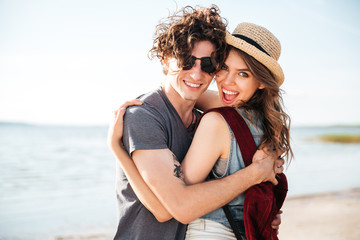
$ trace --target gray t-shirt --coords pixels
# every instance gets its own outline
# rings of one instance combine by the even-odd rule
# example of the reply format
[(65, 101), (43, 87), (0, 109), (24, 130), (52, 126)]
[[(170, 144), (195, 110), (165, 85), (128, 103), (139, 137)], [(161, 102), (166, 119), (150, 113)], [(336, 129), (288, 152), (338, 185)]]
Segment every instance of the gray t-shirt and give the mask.
[[(170, 149), (181, 163), (190, 145), (194, 134), (194, 129), (187, 129), (173, 106), (168, 99), (163, 91), (160, 88), (156, 90), (139, 97), (144, 101), (143, 105), (129, 107), (124, 118), (124, 134), (123, 138), (124, 146), (130, 154), (135, 150), (152, 149)], [(116, 185), (119, 214), (119, 221), (117, 233), (114, 239), (133, 240), (137, 239), (142, 240), (169, 240), (174, 239), (179, 240), (185, 237), (186, 226), (173, 219), (163, 223), (159, 223), (153, 215), (141, 203), (133, 191), (121, 167), (117, 163), (117, 174)], [(201, 114), (194, 110), (197, 117)]]

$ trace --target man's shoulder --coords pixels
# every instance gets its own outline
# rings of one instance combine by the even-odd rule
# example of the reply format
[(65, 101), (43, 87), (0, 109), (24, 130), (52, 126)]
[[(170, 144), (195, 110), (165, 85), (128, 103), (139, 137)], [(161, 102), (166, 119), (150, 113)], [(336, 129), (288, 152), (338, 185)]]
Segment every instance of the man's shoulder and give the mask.
[(164, 106), (165, 102), (165, 95), (161, 88), (159, 88), (144, 94), (139, 97), (140, 100), (144, 101), (145, 104), (146, 102), (146, 106), (149, 107), (160, 108)]
[(141, 105), (136, 105), (132, 106), (127, 109), (126, 115), (136, 115), (136, 116), (144, 114), (153, 114), (162, 113), (166, 107), (165, 99), (164, 98), (164, 94), (161, 90), (160, 88), (141, 95), (137, 98), (145, 102)]
[(136, 98), (139, 99), (143, 101), (150, 101), (155, 98), (155, 99), (160, 97), (162, 91), (161, 88), (158, 88), (154, 89), (150, 91), (143, 93)]
[(169, 120), (167, 119), (167, 115), (163, 113), (164, 109), (161, 99), (162, 97), (155, 91), (148, 93), (138, 97), (145, 102), (141, 105), (135, 105), (127, 108), (124, 118), (124, 130), (123, 141), (129, 153), (131, 153), (136, 150), (167, 148), (167, 135), (166, 133)]
[[(125, 116), (125, 123), (138, 122), (143, 122), (145, 125), (145, 121), (151, 121), (151, 119), (159, 121), (160, 118), (164, 118), (164, 111), (166, 107), (165, 99), (164, 101), (162, 94), (161, 89), (156, 89), (156, 90), (146, 93), (137, 98), (145, 102), (141, 105), (136, 105), (128, 107)], [(165, 119), (160, 120), (164, 121)]]

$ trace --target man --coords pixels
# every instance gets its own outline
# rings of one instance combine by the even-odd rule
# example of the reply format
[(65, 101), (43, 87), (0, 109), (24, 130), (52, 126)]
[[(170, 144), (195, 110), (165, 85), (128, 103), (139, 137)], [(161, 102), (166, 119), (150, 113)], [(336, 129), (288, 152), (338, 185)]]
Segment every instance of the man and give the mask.
[[(260, 159), (249, 166), (225, 178), (188, 186), (183, 182), (180, 164), (190, 145), (194, 132), (195, 123), (200, 114), (194, 107), (197, 99), (206, 90), (225, 58), (225, 37), (226, 25), (220, 16), (217, 8), (201, 9), (197, 10), (186, 6), (179, 15), (169, 17), (163, 24), (158, 25), (157, 34), (151, 53), (160, 59), (164, 67), (165, 79), (160, 88), (139, 98), (145, 102), (141, 107), (135, 106), (128, 109), (124, 121), (124, 143), (144, 181), (166, 209), (167, 213), (147, 210), (139, 200), (129, 183), (122, 169), (118, 165), (117, 184), (117, 191), (120, 219), (115, 239), (184, 239), (187, 223), (226, 204), (250, 187), (264, 181), (271, 181), (276, 183), (274, 165), (275, 152), (271, 155), (262, 154)], [(170, 221), (159, 223), (157, 219), (164, 221), (173, 217)]]

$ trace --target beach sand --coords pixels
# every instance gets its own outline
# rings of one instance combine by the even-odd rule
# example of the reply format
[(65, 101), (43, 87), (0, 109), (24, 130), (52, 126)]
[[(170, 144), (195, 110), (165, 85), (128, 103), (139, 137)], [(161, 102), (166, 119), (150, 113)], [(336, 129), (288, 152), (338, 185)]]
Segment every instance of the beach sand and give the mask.
[[(282, 223), (280, 227), (279, 239), (284, 240), (333, 240), (356, 240), (360, 239), (360, 189), (353, 189), (351, 190), (323, 194), (319, 194), (287, 198), (282, 209), (284, 212), (282, 215)], [(112, 239), (112, 233), (107, 234), (74, 236), (66, 236), (54, 238), (56, 240), (105, 240)]]
[(360, 189), (352, 189), (352, 190), (330, 193), (290, 198), (286, 200), (282, 209), (284, 212), (282, 215), (282, 223), (280, 227), (279, 239), (288, 240), (286, 239), (297, 240), (303, 239), (312, 240), (320, 240), (324, 239), (329, 240), (355, 240), (360, 239)]

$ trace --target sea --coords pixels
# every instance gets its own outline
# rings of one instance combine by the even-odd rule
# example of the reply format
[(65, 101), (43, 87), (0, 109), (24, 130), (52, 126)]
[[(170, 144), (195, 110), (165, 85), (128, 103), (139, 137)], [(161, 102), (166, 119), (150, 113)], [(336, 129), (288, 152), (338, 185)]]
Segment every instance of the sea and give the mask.
[[(93, 236), (92, 240), (99, 236), (109, 236), (109, 240), (115, 233), (117, 224), (117, 211), (115, 189), (115, 159), (106, 144), (107, 126), (58, 126), (9, 123), (0, 123), (0, 240), (48, 240), (63, 239), (67, 236)], [(293, 127), (291, 131), (293, 149), (295, 157), (285, 171), (289, 184), (288, 198), (292, 197), (351, 189), (360, 187), (360, 144), (347, 144), (323, 142), (318, 140), (319, 136), (326, 134), (360, 134), (360, 127), (352, 127)]]

